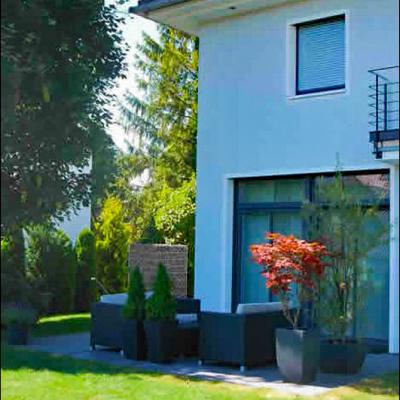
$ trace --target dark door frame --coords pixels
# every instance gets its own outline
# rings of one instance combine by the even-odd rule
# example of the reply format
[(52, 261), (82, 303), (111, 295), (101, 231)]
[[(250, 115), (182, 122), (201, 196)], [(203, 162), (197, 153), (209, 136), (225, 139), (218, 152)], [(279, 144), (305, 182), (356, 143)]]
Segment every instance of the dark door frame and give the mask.
[[(335, 176), (334, 172), (328, 173), (302, 174), (267, 177), (245, 178), (241, 179), (239, 178), (234, 180), (233, 224), (232, 275), (232, 282), (231, 311), (235, 312), (238, 303), (240, 299), (241, 289), (240, 285), (241, 279), (241, 232), (242, 226), (241, 219), (244, 214), (259, 211), (271, 212), (276, 211), (300, 211), (303, 205), (301, 202), (280, 202), (244, 204), (239, 202), (239, 182), (245, 181), (266, 180), (300, 179), (304, 179), (304, 184), (305, 198), (309, 201), (315, 201), (315, 179), (322, 176), (327, 177)], [(342, 176), (361, 175), (387, 174), (390, 180), (389, 168), (380, 170), (348, 171), (342, 172)], [(378, 204), (380, 209), (390, 211), (390, 204), (389, 199), (385, 199)], [(367, 199), (364, 203), (365, 207), (371, 206), (371, 202)]]

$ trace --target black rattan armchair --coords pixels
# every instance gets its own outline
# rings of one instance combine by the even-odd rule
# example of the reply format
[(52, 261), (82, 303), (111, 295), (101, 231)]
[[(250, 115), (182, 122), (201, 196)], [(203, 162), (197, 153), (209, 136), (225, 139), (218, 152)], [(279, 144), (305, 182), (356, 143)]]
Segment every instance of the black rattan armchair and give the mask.
[(279, 327), (285, 327), (289, 325), (281, 311), (272, 311), (264, 313), (244, 314), (209, 312), (202, 312), (200, 319), (200, 364), (207, 362), (212, 362), (239, 365), (242, 371), (248, 367), (262, 365), (275, 361), (275, 329)]

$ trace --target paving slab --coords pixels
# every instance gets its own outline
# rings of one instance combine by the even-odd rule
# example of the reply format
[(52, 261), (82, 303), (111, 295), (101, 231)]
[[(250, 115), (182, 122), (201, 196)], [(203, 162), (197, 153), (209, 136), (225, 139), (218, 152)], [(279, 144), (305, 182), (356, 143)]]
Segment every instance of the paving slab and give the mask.
[(145, 361), (137, 361), (125, 359), (119, 352), (99, 347), (96, 351), (91, 351), (89, 333), (82, 333), (38, 338), (33, 338), (28, 347), (32, 349), (59, 355), (66, 355), (74, 358), (101, 362), (120, 367), (132, 368), (137, 370), (197, 378), (198, 379), (216, 381), (242, 385), (257, 388), (270, 388), (281, 392), (304, 396), (309, 395), (317, 396), (338, 387), (354, 383), (365, 378), (399, 370), (399, 356), (390, 354), (368, 354), (362, 369), (359, 374), (353, 375), (324, 374), (319, 373), (316, 380), (312, 384), (300, 385), (284, 382), (275, 364), (260, 368), (253, 368), (241, 373), (237, 367), (212, 365), (206, 364), (199, 367), (197, 359), (186, 359), (178, 360), (168, 364), (156, 364)]

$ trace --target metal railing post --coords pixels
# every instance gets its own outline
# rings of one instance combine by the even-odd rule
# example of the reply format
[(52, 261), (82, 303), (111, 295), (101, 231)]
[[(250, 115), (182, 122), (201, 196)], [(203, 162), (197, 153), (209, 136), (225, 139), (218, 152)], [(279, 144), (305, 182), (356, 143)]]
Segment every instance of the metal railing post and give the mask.
[(388, 101), (387, 97), (388, 91), (387, 92), (388, 86), (388, 85), (386, 82), (384, 85), (384, 111), (383, 109), (384, 117), (384, 131), (388, 130), (387, 129), (388, 112), (387, 107)]
[(377, 74), (375, 77), (375, 92), (376, 96), (375, 101), (375, 123), (376, 127), (375, 128), (377, 133), (379, 130), (379, 89), (379, 78)]

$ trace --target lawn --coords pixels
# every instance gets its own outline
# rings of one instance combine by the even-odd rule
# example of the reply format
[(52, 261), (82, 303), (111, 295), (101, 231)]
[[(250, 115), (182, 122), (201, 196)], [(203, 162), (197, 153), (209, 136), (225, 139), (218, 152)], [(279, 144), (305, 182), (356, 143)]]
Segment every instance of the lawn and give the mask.
[(60, 315), (45, 317), (41, 318), (38, 323), (34, 328), (31, 335), (39, 337), (64, 334), (69, 334), (90, 331), (90, 313), (82, 313), (80, 314)]
[[(228, 400), (291, 399), (295, 398), (268, 390), (250, 389), (238, 386), (211, 382), (203, 382), (182, 377), (137, 372), (129, 369), (124, 369), (110, 366), (100, 363), (55, 356), (43, 353), (3, 345), (1, 357), (2, 398), (9, 400), (24, 399), (56, 400), (63, 399), (86, 400), (114, 400), (118, 399), (147, 400), (153, 399), (184, 400)], [(398, 399), (398, 378), (396, 373), (371, 380), (367, 380), (356, 386), (337, 389), (326, 394), (318, 399), (331, 400), (339, 399), (350, 400), (365, 400)]]

